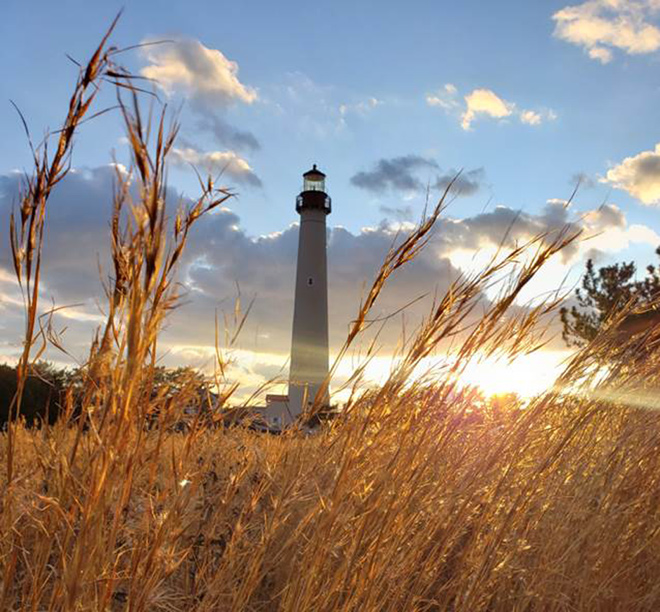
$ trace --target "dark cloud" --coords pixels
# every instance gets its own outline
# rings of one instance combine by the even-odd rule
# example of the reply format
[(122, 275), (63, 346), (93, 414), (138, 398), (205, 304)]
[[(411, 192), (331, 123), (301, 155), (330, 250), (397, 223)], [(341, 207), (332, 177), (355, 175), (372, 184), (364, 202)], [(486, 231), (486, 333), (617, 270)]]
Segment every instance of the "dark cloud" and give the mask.
[(610, 204), (603, 204), (597, 209), (588, 213), (590, 223), (597, 232), (599, 230), (603, 231), (611, 227), (624, 228), (626, 225), (626, 221), (625, 216), (622, 210), (615, 206)]
[[(290, 341), (298, 232), (296, 224), (269, 236), (251, 237), (241, 228), (239, 217), (230, 209), (222, 209), (202, 220), (193, 230), (179, 276), (184, 303), (169, 319), (162, 346), (175, 352), (183, 347), (213, 346), (215, 313), (218, 309), (230, 312), (239, 287), (244, 305), (256, 297), (242, 340), (244, 348), (287, 356)], [(71, 174), (54, 190), (50, 203), (44, 259), (42, 305), (82, 303), (78, 310), (86, 313), (86, 320), (58, 320), (68, 327), (67, 346), (82, 359), (90, 339), (99, 304), (104, 304), (98, 264), (109, 274), (109, 220), (114, 169), (107, 167)], [(348, 324), (354, 317), (366, 287), (377, 271), (385, 255), (396, 239), (402, 239), (397, 230), (384, 224), (354, 234), (343, 228), (329, 230), (331, 342), (335, 349), (343, 342)], [(428, 249), (388, 286), (377, 306), (374, 316), (388, 315), (416, 296), (438, 288), (441, 292), (458, 273), (440, 249)], [(6, 218), (18, 187), (18, 176), (1, 178), (0, 218)], [(0, 244), (0, 271), (11, 277), (11, 264), (8, 244)], [(396, 329), (391, 337), (381, 336), (385, 346), (392, 346), (398, 336)], [(170, 201), (175, 204), (181, 196), (171, 189)], [(20, 337), (20, 327), (15, 327), (15, 342)]]
[(355, 186), (376, 193), (383, 193), (389, 190), (409, 192), (417, 192), (424, 188), (424, 184), (415, 174), (421, 170), (438, 169), (437, 163), (432, 160), (416, 155), (405, 156), (379, 160), (372, 170), (358, 172), (349, 181)]
[[(539, 214), (532, 214), (498, 205), (493, 211), (486, 212), (464, 219), (457, 223), (451, 223), (442, 229), (446, 234), (445, 241), (454, 248), (476, 249), (484, 245), (501, 245), (507, 248), (511, 248), (541, 233), (551, 233), (546, 240), (553, 240), (559, 231), (565, 228), (570, 232), (578, 231), (581, 227), (578, 223), (571, 220), (564, 201), (554, 200), (547, 202)], [(576, 254), (579, 246), (576, 242), (563, 249), (561, 256), (564, 261), (568, 261)]]
[(394, 219), (398, 221), (412, 221), (414, 214), (412, 206), (409, 205), (397, 207), (392, 207), (383, 205), (379, 207), (380, 212), (388, 218)]
[[(179, 275), (183, 305), (171, 315), (160, 346), (170, 352), (169, 363), (192, 362), (195, 366), (212, 355), (216, 311), (231, 313), (239, 289), (244, 307), (254, 297), (254, 305), (241, 338), (241, 347), (264, 355), (258, 375), (272, 374), (274, 365), (264, 354), (277, 354), (285, 364), (290, 342), (298, 232), (296, 224), (266, 236), (253, 237), (246, 233), (237, 214), (225, 207), (206, 217), (193, 229)], [(83, 360), (91, 338), (99, 305), (104, 303), (97, 262), (101, 263), (105, 276), (110, 272), (109, 259), (111, 198), (114, 168), (106, 167), (73, 172), (54, 190), (49, 204), (44, 257), (42, 305), (49, 307), (52, 298), (56, 305), (82, 303), (68, 318), (57, 315), (58, 327), (68, 326), (64, 344)], [(584, 224), (602, 231), (625, 222), (620, 211), (612, 206), (589, 212), (581, 222), (572, 221), (563, 201), (552, 201), (537, 215), (502, 207), (461, 220), (441, 218), (429, 244), (410, 265), (398, 272), (386, 287), (372, 315), (379, 318), (390, 314), (425, 293), (430, 296), (406, 312), (408, 328), (413, 328), (426, 311), (435, 292), (442, 294), (460, 272), (451, 264), (451, 254), (458, 249), (477, 249), (490, 245), (511, 246), (544, 231), (561, 228), (567, 223), (576, 230)], [(338, 349), (369, 285), (390, 247), (404, 236), (406, 230), (384, 223), (355, 233), (340, 227), (330, 228), (328, 248), (331, 346)], [(0, 336), (18, 352), (21, 332), (20, 295), (11, 295), (11, 264), (8, 240), (0, 241)], [(0, 176), (0, 219), (7, 219), (18, 189), (19, 175)], [(394, 347), (400, 335), (399, 320), (392, 321), (378, 339), (386, 355)], [(168, 198), (174, 207), (181, 195), (171, 188)]]
[(444, 191), (450, 183), (454, 181), (452, 190), (453, 194), (467, 196), (472, 195), (480, 189), (485, 179), (485, 170), (481, 168), (460, 172), (452, 169), (441, 173), (438, 165), (434, 160), (416, 155), (409, 155), (400, 157), (378, 160), (371, 171), (362, 171), (355, 174), (350, 180), (354, 186), (379, 194), (389, 192), (419, 193), (425, 190), (427, 185), (434, 189)]
[[(48, 295), (54, 296), (59, 304), (80, 302), (100, 294), (99, 276), (97, 262), (105, 264), (109, 256), (110, 233), (109, 222), (112, 210), (112, 198), (115, 170), (110, 165), (98, 168), (72, 171), (55, 189), (48, 205), (45, 236), (46, 247), (42, 267), (42, 281)], [(0, 217), (4, 233), (5, 223), (16, 200), (21, 177), (18, 173), (0, 177)], [(9, 241), (6, 234), (0, 242), (0, 266), (7, 270), (12, 270)]]
[(597, 265), (601, 264), (605, 260), (606, 254), (599, 249), (593, 248), (588, 250), (585, 254), (585, 259), (590, 259)]
[(463, 196), (469, 196), (474, 194), (481, 189), (485, 179), (485, 172), (483, 168), (477, 168), (469, 171), (464, 171), (459, 174), (458, 171), (452, 169), (437, 178), (435, 184), (435, 188), (443, 191), (453, 182), (452, 189), (452, 193)]
[(237, 150), (253, 152), (261, 148), (260, 142), (252, 132), (245, 130), (241, 130), (231, 125), (224, 119), (214, 114), (201, 109), (198, 115), (196, 126), (199, 131), (203, 133), (212, 135), (217, 145)]

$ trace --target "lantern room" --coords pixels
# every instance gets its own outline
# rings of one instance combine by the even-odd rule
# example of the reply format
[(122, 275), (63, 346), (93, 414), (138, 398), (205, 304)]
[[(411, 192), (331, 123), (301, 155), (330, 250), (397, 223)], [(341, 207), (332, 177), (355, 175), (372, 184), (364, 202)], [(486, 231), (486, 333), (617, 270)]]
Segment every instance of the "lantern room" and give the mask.
[(297, 196), (296, 203), (296, 211), (301, 214), (306, 211), (320, 210), (326, 214), (330, 214), (331, 210), (331, 200), (325, 191), (325, 181), (326, 175), (318, 169), (315, 163), (311, 169), (303, 174), (303, 188), (301, 193)]
[(303, 184), (303, 192), (308, 191), (316, 191), (325, 192), (325, 181), (326, 175), (318, 169), (315, 163), (311, 169), (303, 174), (304, 183)]

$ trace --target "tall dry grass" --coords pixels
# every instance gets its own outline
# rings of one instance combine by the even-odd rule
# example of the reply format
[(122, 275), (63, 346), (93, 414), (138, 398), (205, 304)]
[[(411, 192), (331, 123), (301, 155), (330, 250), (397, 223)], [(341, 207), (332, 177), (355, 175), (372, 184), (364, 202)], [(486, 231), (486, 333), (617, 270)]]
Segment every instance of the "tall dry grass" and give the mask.
[[(198, 421), (185, 433), (172, 432), (187, 391), (154, 395), (151, 385), (159, 328), (176, 301), (173, 280), (191, 225), (230, 195), (203, 181), (199, 201), (177, 213), (170, 229), (165, 208), (165, 164), (178, 127), (166, 128), (163, 114), (152, 129), (140, 109), (139, 95), (129, 75), (115, 66), (105, 38), (78, 80), (57, 150), (68, 156), (71, 139), (90, 106), (86, 102), (104, 78), (120, 88), (119, 103), (134, 159), (128, 175), (118, 170), (112, 229), (113, 276), (107, 283), (107, 319), (90, 351), (83, 388), (66, 399), (70, 416), (81, 405), (80, 416), (32, 431), (16, 423), (1, 437), (3, 500), (0, 522), (0, 610), (311, 610), (429, 610), (480, 611), (543, 610), (657, 610), (660, 606), (660, 510), (660, 425), (656, 412), (638, 408), (657, 383), (658, 359), (652, 351), (639, 361), (639, 337), (626, 344), (608, 330), (569, 363), (557, 386), (523, 407), (514, 403), (494, 412), (478, 411), (469, 396), (460, 392), (461, 373), (470, 361), (494, 354), (511, 358), (542, 346), (537, 324), (555, 307), (553, 299), (512, 313), (516, 298), (551, 256), (577, 237), (562, 233), (540, 236), (511, 251), (498, 253), (482, 272), (460, 278), (437, 301), (417, 333), (402, 346), (397, 365), (382, 388), (354, 393), (342, 418), (310, 438), (293, 431), (275, 438), (240, 429), (208, 428)], [(35, 173), (28, 181), (12, 236), (17, 274), (26, 289), (26, 350), (18, 371), (24, 378), (43, 341), (62, 342), (39, 323), (39, 271), (49, 194), (67, 167), (35, 154)], [(389, 254), (357, 316), (349, 341), (369, 325), (369, 312), (388, 277), (407, 264), (424, 245), (446, 200), (446, 192), (435, 210)], [(443, 370), (419, 377), (419, 370), (440, 343), (449, 344), (452, 356)], [(481, 293), (497, 282), (499, 297), (484, 305)], [(217, 385), (224, 388), (220, 352)]]

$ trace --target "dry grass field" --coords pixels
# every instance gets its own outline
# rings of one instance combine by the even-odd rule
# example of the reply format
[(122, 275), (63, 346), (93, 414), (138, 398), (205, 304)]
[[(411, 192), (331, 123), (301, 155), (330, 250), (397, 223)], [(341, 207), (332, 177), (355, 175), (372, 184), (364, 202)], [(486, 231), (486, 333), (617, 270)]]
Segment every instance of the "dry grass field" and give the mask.
[[(49, 215), (48, 196), (66, 174), (74, 133), (92, 113), (98, 86), (117, 86), (134, 164), (128, 175), (118, 172), (112, 228), (113, 276), (107, 284), (107, 320), (90, 349), (83, 388), (72, 390), (64, 403), (69, 415), (50, 427), (27, 429), (17, 422), (0, 435), (0, 610), (261, 611), (499, 611), (658, 610), (660, 606), (660, 425), (658, 412), (644, 408), (657, 385), (658, 359), (652, 352), (641, 361), (636, 344), (624, 344), (607, 330), (568, 363), (555, 388), (525, 403), (482, 410), (460, 392), (461, 372), (473, 359), (496, 354), (513, 357), (536, 349), (544, 341), (537, 331), (557, 300), (510, 312), (517, 296), (551, 256), (578, 237), (564, 234), (539, 236), (511, 252), (503, 250), (481, 273), (459, 278), (401, 350), (400, 360), (382, 387), (361, 391), (356, 371), (356, 391), (339, 419), (309, 437), (294, 429), (278, 437), (195, 422), (185, 433), (172, 430), (188, 391), (153, 397), (150, 381), (161, 323), (176, 303), (174, 275), (191, 226), (232, 195), (202, 179), (200, 200), (168, 220), (164, 204), (164, 167), (178, 128), (157, 117), (149, 126), (133, 79), (115, 64), (116, 51), (105, 41), (82, 69), (61, 131), (55, 134), (50, 149), (39, 148), (11, 227), (15, 269), (26, 299), (26, 335), (14, 410), (20, 410), (21, 386), (46, 342), (62, 342), (40, 318), (39, 288), (42, 245)], [(353, 323), (344, 353), (368, 323), (368, 314), (389, 276), (405, 266), (425, 244), (446, 198), (391, 251)], [(441, 344), (454, 338), (452, 366), (433, 377), (418, 377), (419, 366)], [(482, 290), (506, 276), (498, 299), (483, 305)], [(222, 353), (218, 352), (217, 387), (227, 400), (234, 389), (224, 382)]]

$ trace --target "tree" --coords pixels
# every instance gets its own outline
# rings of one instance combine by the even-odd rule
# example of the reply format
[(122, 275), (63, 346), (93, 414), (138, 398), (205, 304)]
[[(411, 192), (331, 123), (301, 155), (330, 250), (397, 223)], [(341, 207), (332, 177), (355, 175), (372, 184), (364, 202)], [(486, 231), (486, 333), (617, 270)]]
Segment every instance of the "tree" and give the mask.
[(213, 382), (209, 377), (189, 366), (179, 367), (175, 369), (171, 369), (156, 365), (145, 378), (145, 386), (144, 391), (150, 407), (147, 419), (150, 427), (155, 426), (162, 417), (169, 413), (164, 411), (170, 407), (174, 408), (179, 421), (173, 424), (175, 428), (184, 428), (186, 420), (199, 419), (206, 424), (212, 424), (216, 396), (212, 390)]
[[(660, 297), (660, 269), (653, 265), (647, 265), (645, 277), (641, 280), (635, 280), (637, 270), (634, 262), (624, 262), (602, 267), (596, 270), (592, 258), (586, 262), (586, 270), (582, 278), (581, 287), (577, 288), (575, 293), (577, 304), (569, 308), (564, 307), (559, 311), (563, 328), (562, 337), (568, 346), (583, 346), (595, 337), (606, 320), (619, 310), (631, 303), (636, 307), (651, 303)], [(660, 257), (660, 246), (655, 252)]]
[[(45, 421), (53, 425), (66, 408), (66, 392), (71, 391), (72, 409), (70, 416), (74, 420), (81, 414), (86, 376), (85, 369), (73, 368), (61, 369), (47, 362), (41, 361), (32, 366), (27, 379), (19, 416), (30, 427), (39, 425)], [(153, 422), (170, 399), (184, 414), (200, 414), (208, 421), (212, 420), (212, 404), (214, 397), (211, 381), (201, 373), (190, 367), (181, 367), (173, 369), (158, 366), (153, 369), (151, 378), (145, 376), (147, 387), (142, 389), (146, 400), (152, 408), (149, 419)], [(0, 363), (0, 432), (10, 417), (10, 408), (17, 389), (17, 368)]]
[[(19, 416), (24, 420), (28, 426), (36, 426), (43, 422), (55, 423), (62, 409), (61, 403), (64, 390), (68, 387), (72, 371), (57, 368), (51, 364), (44, 362), (40, 362), (32, 366), (30, 374), (27, 379)], [(17, 388), (17, 377), (16, 368), (0, 363), (0, 430), (9, 419), (9, 413)]]

